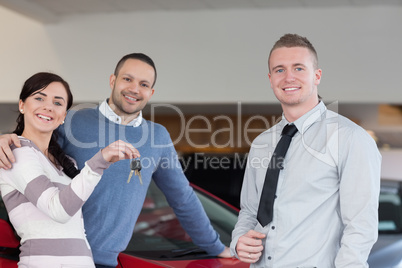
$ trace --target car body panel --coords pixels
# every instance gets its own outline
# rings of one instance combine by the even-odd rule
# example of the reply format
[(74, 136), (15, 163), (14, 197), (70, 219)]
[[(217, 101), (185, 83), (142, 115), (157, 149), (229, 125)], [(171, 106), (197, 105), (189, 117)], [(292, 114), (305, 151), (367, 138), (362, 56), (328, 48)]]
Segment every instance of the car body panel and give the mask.
[(379, 201), (379, 236), (377, 242), (374, 244), (369, 256), (368, 262), (370, 268), (402, 268), (402, 186), (401, 181), (393, 179), (382, 179)]
[(377, 242), (374, 246), (369, 258), (369, 268), (402, 268), (402, 235), (395, 235), (385, 234), (379, 236), (379, 240)]
[(127, 255), (123, 253), (119, 257), (119, 264), (116, 268), (141, 267), (153, 268), (162, 267), (187, 268), (191, 267), (196, 268), (202, 268), (206, 267), (211, 268), (219, 268), (224, 267), (241, 268), (250, 267), (236, 259), (220, 259), (216, 258), (210, 259), (190, 260), (172, 261), (165, 261), (145, 259), (131, 256)]
[(16, 237), (13, 232), (13, 230), (9, 223), (2, 219), (0, 219), (0, 230), (2, 230), (2, 232), (0, 232), (0, 235), (1, 247), (10, 248), (15, 248), (19, 246), (19, 241)]
[(17, 261), (6, 259), (1, 257), (1, 253), (0, 256), (0, 268), (15, 268), (19, 267), (17, 265)]

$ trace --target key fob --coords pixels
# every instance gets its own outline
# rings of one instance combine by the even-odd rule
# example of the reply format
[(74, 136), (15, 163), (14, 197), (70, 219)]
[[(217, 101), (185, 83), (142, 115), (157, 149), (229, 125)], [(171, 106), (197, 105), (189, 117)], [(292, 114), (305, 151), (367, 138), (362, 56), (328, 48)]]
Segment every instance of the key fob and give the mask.
[(136, 170), (140, 171), (141, 169), (141, 163), (139, 158), (136, 158), (132, 160), (130, 164), (131, 171), (132, 170)]

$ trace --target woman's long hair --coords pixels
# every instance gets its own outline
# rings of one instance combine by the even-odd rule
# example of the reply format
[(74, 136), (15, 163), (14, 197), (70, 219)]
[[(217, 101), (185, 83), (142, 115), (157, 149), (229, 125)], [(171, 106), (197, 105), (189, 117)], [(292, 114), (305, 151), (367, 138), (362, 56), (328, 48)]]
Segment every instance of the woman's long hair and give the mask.
[[(55, 74), (46, 72), (40, 72), (35, 74), (26, 80), (21, 91), (19, 99), (24, 103), (28, 97), (39, 90), (45, 89), (50, 83), (55, 82), (60, 82), (64, 87), (67, 93), (68, 98), (67, 103), (67, 111), (72, 105), (73, 101), (73, 97), (68, 83), (59, 76)], [(63, 168), (64, 173), (71, 178), (74, 178), (79, 172), (75, 166), (72, 160), (68, 157), (66, 155), (57, 142), (58, 138), (58, 132), (56, 128), (52, 134), (48, 149), (48, 151)], [(20, 112), (16, 120), (17, 124), (16, 129), (12, 132), (18, 135), (22, 134), (24, 130), (24, 115)]]

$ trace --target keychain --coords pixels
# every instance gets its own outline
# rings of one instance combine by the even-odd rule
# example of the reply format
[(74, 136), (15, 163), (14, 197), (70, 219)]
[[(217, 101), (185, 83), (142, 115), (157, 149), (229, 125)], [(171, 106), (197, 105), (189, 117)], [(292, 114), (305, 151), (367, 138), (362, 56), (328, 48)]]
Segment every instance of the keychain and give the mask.
[(141, 163), (139, 158), (132, 159), (130, 166), (131, 170), (128, 178), (127, 183), (129, 183), (133, 174), (134, 172), (135, 174), (135, 175), (139, 177), (139, 178), (141, 185), (143, 184), (142, 179), (141, 172)]

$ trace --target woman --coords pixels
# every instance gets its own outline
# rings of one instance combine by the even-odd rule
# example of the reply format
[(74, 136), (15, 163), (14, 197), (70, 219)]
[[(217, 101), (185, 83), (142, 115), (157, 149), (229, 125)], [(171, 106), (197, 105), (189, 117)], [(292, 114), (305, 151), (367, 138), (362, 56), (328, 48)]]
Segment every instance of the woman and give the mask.
[(17, 126), (14, 133), (18, 134), (22, 147), (13, 149), (16, 160), (11, 170), (0, 170), (0, 190), (11, 221), (21, 239), (21, 249), (19, 267), (94, 267), (92, 256), (85, 234), (82, 216), (81, 208), (101, 178), (103, 171), (112, 163), (122, 159), (139, 157), (139, 152), (131, 145), (122, 141), (116, 141), (100, 151), (96, 155), (86, 162), (85, 166), (79, 173), (71, 159), (67, 157), (57, 143), (57, 127), (63, 123), (68, 110), (71, 106), (73, 101), (72, 95), (67, 82), (57, 75), (50, 73), (36, 73), (25, 82), (20, 95), (19, 106), (20, 113), (17, 120)]

